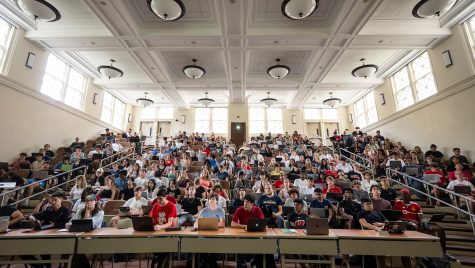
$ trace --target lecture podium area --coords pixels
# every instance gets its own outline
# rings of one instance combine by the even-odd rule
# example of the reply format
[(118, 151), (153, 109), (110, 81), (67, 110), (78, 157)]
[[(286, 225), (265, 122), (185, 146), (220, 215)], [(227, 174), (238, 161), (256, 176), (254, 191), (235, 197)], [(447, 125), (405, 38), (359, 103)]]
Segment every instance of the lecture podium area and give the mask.
[[(384, 256), (442, 257), (442, 250), (437, 237), (414, 231), (407, 231), (402, 234), (383, 234), (370, 230), (331, 229), (328, 235), (307, 235), (301, 230), (292, 230), (267, 228), (265, 232), (247, 232), (243, 229), (231, 228), (222, 228), (217, 231), (193, 231), (189, 226), (180, 231), (167, 232), (163, 231), (134, 231), (133, 228), (119, 229), (106, 227), (89, 232), (77, 233), (55, 229), (36, 231), (29, 229), (16, 229), (0, 235), (0, 253), (1, 259), (0, 266), (7, 264), (17, 264), (10, 267), (23, 267), (24, 261), (16, 256), (23, 255), (30, 255), (49, 254), (54, 255), (51, 261), (56, 263), (52, 267), (58, 267), (58, 263), (62, 263), (71, 268), (72, 257), (76, 254), (86, 254), (93, 263), (93, 267), (101, 267), (102, 260), (110, 260), (110, 254), (129, 253), (136, 253), (135, 260), (140, 259), (139, 265), (129, 267), (147, 267), (148, 263), (147, 258), (151, 257), (152, 253), (192, 253), (195, 258), (198, 253), (255, 254), (280, 254), (279, 267), (300, 267), (298, 263), (317, 263), (324, 267), (335, 267), (335, 256), (368, 255), (377, 256), (378, 261), (378, 267), (391, 267), (391, 261), (385, 261)], [(185, 267), (182, 256), (180, 261), (176, 259), (179, 254), (172, 254), (176, 256), (169, 263), (169, 267)], [(234, 257), (217, 262), (222, 267), (235, 267)], [(112, 263), (103, 267), (127, 267), (126, 263)]]

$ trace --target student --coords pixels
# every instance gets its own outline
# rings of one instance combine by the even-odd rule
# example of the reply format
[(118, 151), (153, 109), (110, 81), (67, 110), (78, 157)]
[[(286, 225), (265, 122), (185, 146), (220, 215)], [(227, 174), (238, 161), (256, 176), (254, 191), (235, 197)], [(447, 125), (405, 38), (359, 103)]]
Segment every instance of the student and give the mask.
[[(163, 229), (177, 225), (176, 216), (177, 218), (176, 207), (174, 204), (170, 202), (166, 199), (167, 193), (166, 189), (162, 188), (157, 191), (157, 203), (155, 204), (150, 212), (150, 217), (152, 218), (154, 225), (154, 230), (159, 231)], [(168, 253), (155, 253), (153, 257), (151, 267), (163, 267), (167, 262), (169, 257)]]
[(380, 193), (381, 195), (381, 188), (378, 186), (380, 185), (372, 185), (370, 189), (371, 195), (371, 199), (373, 203), (373, 210), (377, 212), (381, 212), (384, 209), (392, 209), (391, 203), (388, 201), (382, 198), (381, 199)]
[(278, 228), (284, 228), (284, 221), (282, 216), (282, 208), (283, 202), (274, 192), (270, 183), (266, 183), (264, 186), (264, 190), (265, 194), (261, 196), (257, 202), (257, 205), (262, 209), (267, 220), (268, 224), (271, 223), (277, 225)]
[(134, 183), (138, 186), (142, 186), (140, 187), (146, 188), (147, 184), (149, 180), (150, 179), (146, 178), (146, 172), (147, 172), (145, 168), (141, 168), (139, 174), (139, 175), (134, 181)]
[(200, 199), (195, 196), (196, 191), (195, 186), (191, 185), (187, 187), (187, 192), (185, 196), (181, 201), (182, 211), (189, 212), (178, 217), (178, 222), (180, 226), (187, 222), (189, 222), (193, 226), (195, 222), (199, 212), (202, 208), (202, 205)]
[(45, 210), (49, 207), (51, 206), (51, 195), (55, 192), (53, 189), (49, 189), (44, 193), (44, 197), (43, 198), (36, 206), (33, 213), (37, 213), (41, 212)]
[(363, 206), (363, 210), (358, 213), (357, 216), (358, 221), (363, 228), (377, 231), (381, 230), (384, 225), (385, 220), (386, 220), (384, 216), (379, 212), (373, 211), (373, 204), (372, 200), (367, 198), (363, 198), (361, 202), (362, 202)]
[(324, 208), (325, 210), (326, 216), (328, 219), (329, 224), (333, 219), (334, 215), (333, 207), (330, 201), (324, 198), (323, 191), (321, 188), (315, 188), (315, 189), (314, 193), (316, 198), (310, 203), (310, 208)]
[(369, 193), (372, 185), (378, 185), (378, 184), (373, 178), (371, 173), (369, 172), (365, 172), (363, 178), (362, 182), (361, 180), (361, 185), (362, 189), (368, 192)]
[(232, 207), (239, 207), (244, 205), (244, 197), (246, 194), (246, 189), (244, 187), (240, 187), (238, 191), (237, 196), (233, 201), (232, 203)]
[[(289, 190), (289, 198), (287, 198), (284, 204), (285, 207), (294, 207), (295, 205), (295, 200), (298, 199), (299, 199), (299, 192), (296, 188)], [(302, 200), (301, 200), (303, 203), (303, 212), (306, 214), (308, 214), (308, 207), (306, 201)]]
[(306, 227), (306, 220), (308, 216), (307, 215), (304, 211), (306, 207), (304, 201), (298, 198), (297, 198), (293, 200), (294, 204), (294, 211), (290, 213), (287, 217), (287, 221), (288, 221), (291, 228), (300, 229), (302, 229)]
[(76, 177), (76, 182), (74, 186), (71, 189), (69, 194), (71, 198), (73, 204), (79, 199), (80, 199), (82, 193), (87, 186), (87, 184), (86, 179), (84, 175), (80, 175)]
[(49, 207), (45, 210), (41, 212), (32, 215), (28, 217), (28, 220), (33, 223), (40, 221), (41, 225), (48, 224), (54, 224), (54, 228), (64, 228), (65, 224), (69, 221), (70, 213), (68, 209), (62, 205), (62, 201), (66, 199), (65, 193), (61, 192), (56, 192), (51, 195), (51, 207)]
[(362, 209), (361, 205), (353, 199), (353, 190), (350, 188), (346, 188), (342, 191), (344, 192), (343, 199), (342, 201), (338, 203), (337, 208), (337, 213), (339, 214), (341, 223), (347, 227), (349, 229), (355, 225), (357, 212), (358, 214)]
[[(142, 187), (138, 186), (137, 185), (134, 189), (134, 197), (127, 200), (123, 207), (127, 207), (130, 208), (128, 215), (130, 216), (143, 215), (142, 207), (148, 205), (148, 203), (147, 199), (142, 197)], [(117, 216), (114, 216), (111, 220), (111, 225), (112, 227), (116, 227), (118, 222), (121, 218), (118, 214)]]
[(381, 192), (380, 194), (381, 198), (382, 198), (391, 202), (395, 202), (393, 201), (396, 200), (397, 196), (397, 194), (395, 190), (390, 187), (389, 181), (387, 177), (385, 176), (381, 176), (380, 178), (381, 188)]
[[(100, 207), (99, 203), (96, 198), (96, 195), (90, 194), (85, 197), (85, 204), (84, 208), (81, 209), (76, 212), (71, 219), (71, 221), (73, 220), (88, 219), (92, 219), (94, 229), (103, 227), (102, 226), (102, 225), (104, 217), (104, 212)], [(71, 226), (71, 222), (70, 221), (67, 225), (67, 229)]]
[(353, 195), (356, 201), (361, 202), (361, 199), (364, 198), (370, 198), (368, 191), (363, 190), (361, 185), (361, 181), (359, 180), (354, 180), (352, 184), (353, 191)]
[(339, 187), (335, 185), (335, 180), (333, 177), (329, 176), (326, 179), (326, 181), (327, 187), (323, 189), (323, 194), (325, 197), (327, 193), (342, 193), (342, 191)]

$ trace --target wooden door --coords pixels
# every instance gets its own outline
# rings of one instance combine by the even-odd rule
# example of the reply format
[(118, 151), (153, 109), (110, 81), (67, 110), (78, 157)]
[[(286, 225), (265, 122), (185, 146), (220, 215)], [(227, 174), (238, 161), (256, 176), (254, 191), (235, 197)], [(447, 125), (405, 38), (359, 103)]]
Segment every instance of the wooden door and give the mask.
[(238, 148), (246, 141), (246, 123), (242, 122), (232, 122), (231, 125), (231, 139)]

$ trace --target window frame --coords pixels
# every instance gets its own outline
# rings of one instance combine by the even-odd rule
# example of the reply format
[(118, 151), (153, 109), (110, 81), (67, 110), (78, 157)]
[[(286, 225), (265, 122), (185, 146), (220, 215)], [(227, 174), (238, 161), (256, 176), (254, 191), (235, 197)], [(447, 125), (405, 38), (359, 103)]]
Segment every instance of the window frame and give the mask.
[[(102, 121), (107, 123), (115, 127), (120, 129), (124, 129), (124, 125), (126, 108), (126, 103), (121, 100), (109, 92), (108, 91), (104, 91), (104, 95), (102, 104), (101, 109), (101, 117), (100, 117)], [(118, 126), (114, 124), (114, 120), (116, 113), (116, 107), (115, 107), (117, 102), (121, 103), (123, 108), (122, 113), (121, 120), (121, 124), (122, 125)], [(106, 94), (108, 94), (112, 99), (111, 104), (112, 102), (112, 108), (111, 106), (109, 118), (104, 118), (104, 110), (106, 107), (105, 103), (106, 99)]]
[(6, 40), (4, 45), (0, 44), (0, 49), (4, 49), (4, 53), (2, 58), (0, 58), (0, 73), (5, 75), (7, 72), (9, 68), (9, 64), (11, 60), (12, 52), (12, 44), (14, 41), (15, 36), (17, 28), (17, 27), (8, 20), (0, 16), (0, 20), (4, 21), (5, 23), (9, 25), (9, 27), (7, 35), (5, 35), (5, 40)]
[[(227, 107), (215, 107), (211, 108), (207, 107), (196, 107), (194, 111), (194, 121), (193, 132), (204, 133), (211, 133), (223, 135), (228, 135), (229, 133), (229, 124), (228, 126), (229, 118), (229, 108)], [(215, 109), (225, 109), (226, 113), (225, 120), (216, 120), (213, 115)], [(226, 126), (225, 131), (226, 132), (215, 132), (215, 125), (219, 122), (222, 124), (224, 122)], [(196, 128), (198, 124), (197, 122), (207, 122), (207, 126), (208, 131), (204, 131), (198, 130)], [(207, 110), (207, 116), (205, 119), (201, 119), (202, 117), (198, 117), (196, 113), (200, 110)]]
[[(270, 132), (272, 133), (276, 134), (279, 133), (283, 133), (284, 131), (283, 112), (282, 108), (269, 108), (257, 106), (249, 106), (248, 109), (249, 127), (248, 134), (250, 135), (254, 135), (262, 133), (267, 133), (271, 131), (269, 131), (269, 122), (280, 122), (282, 130), (281, 132)], [(269, 120), (269, 109), (279, 110), (281, 114), (280, 120)], [(253, 128), (251, 122), (259, 122), (263, 123), (263, 132), (254, 133), (252, 132)], [(263, 110), (264, 119), (255, 120), (252, 120), (252, 118), (255, 118), (255, 112), (251, 112), (251, 109), (258, 109)], [(254, 117), (249, 116), (254, 113)]]
[[(379, 120), (379, 117), (376, 106), (376, 101), (374, 95), (374, 91), (370, 91), (362, 97), (356, 101), (353, 105), (354, 112), (356, 125), (361, 128), (363, 128), (376, 122)], [(376, 120), (374, 121), (370, 120), (370, 118), (369, 114), (370, 110), (374, 110), (376, 115)], [(373, 104), (372, 107), (369, 103), (369, 97), (370, 93), (373, 97)], [(360, 104), (361, 102), (363, 108), (361, 112), (359, 108), (358, 107), (359, 102)], [(360, 120), (361, 116), (363, 116), (365, 121), (364, 120), (364, 125)]]

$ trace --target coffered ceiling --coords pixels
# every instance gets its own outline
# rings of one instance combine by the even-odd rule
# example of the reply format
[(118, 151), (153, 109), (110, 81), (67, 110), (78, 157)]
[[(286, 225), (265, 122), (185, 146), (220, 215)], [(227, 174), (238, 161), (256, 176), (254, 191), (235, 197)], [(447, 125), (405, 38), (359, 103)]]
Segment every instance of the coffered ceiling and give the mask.
[[(52, 23), (36, 22), (22, 14), (13, 0), (0, 2), (1, 11), (12, 15), (19, 25), (27, 29), (27, 38), (37, 43), (46, 50), (55, 52), (76, 63), (78, 67), (94, 79), (95, 83), (109, 90), (131, 104), (146, 91), (158, 105), (173, 105), (179, 109), (197, 105), (197, 99), (204, 97), (206, 91), (219, 107), (232, 103), (257, 103), (270, 92), (271, 97), (278, 99), (278, 104), (290, 108), (319, 107), (330, 92), (343, 100), (343, 105), (349, 104), (382, 83), (384, 78), (423, 50), (434, 46), (451, 34), (450, 27), (475, 11), (475, 2), (471, 0), (459, 0), (450, 11), (434, 19), (416, 19), (410, 13), (417, 0), (320, 0), (320, 5), (313, 15), (301, 21), (290, 20), (281, 14), (282, 0), (182, 0), (186, 8), (186, 15), (178, 21), (162, 21), (151, 12), (145, 0), (48, 0), (61, 12), (62, 20)], [(360, 58), (366, 58), (365, 63), (378, 64), (379, 70), (372, 78), (354, 78), (350, 71), (361, 64)], [(116, 60), (115, 66), (125, 71), (122, 78), (112, 79), (102, 78), (96, 68), (100, 65), (109, 64), (110, 59)], [(271, 78), (266, 72), (267, 68), (274, 64), (277, 58), (292, 69), (288, 76), (279, 80)], [(194, 80), (186, 77), (182, 72), (183, 67), (192, 63), (192, 59), (198, 59), (197, 64), (207, 69), (204, 78)]]

